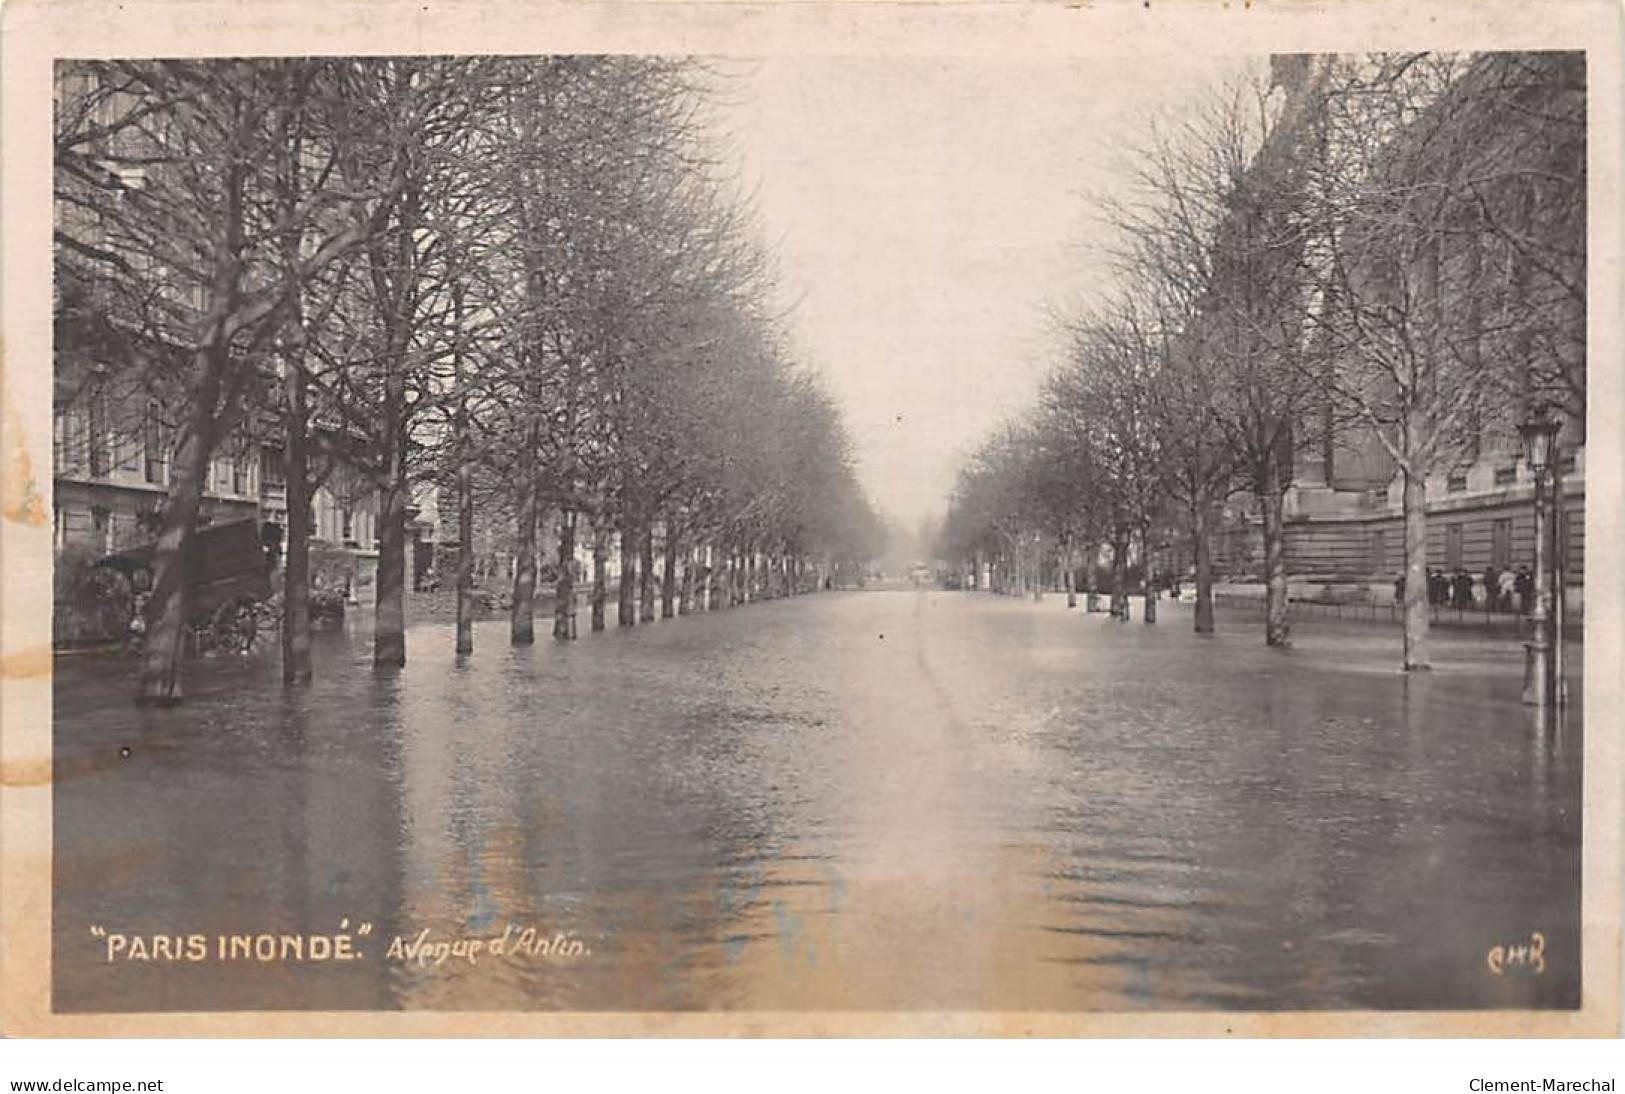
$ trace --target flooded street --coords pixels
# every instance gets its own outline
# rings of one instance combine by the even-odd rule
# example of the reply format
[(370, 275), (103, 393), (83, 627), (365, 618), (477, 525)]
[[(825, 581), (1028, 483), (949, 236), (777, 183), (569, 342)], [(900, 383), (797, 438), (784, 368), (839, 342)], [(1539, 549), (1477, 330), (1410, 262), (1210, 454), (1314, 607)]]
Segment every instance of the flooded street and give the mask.
[[(1410, 679), (1397, 672), (1398, 631), (1381, 626), (1302, 624), (1290, 651), (1266, 650), (1253, 621), (1222, 617), (1219, 637), (1198, 640), (1183, 606), (1166, 605), (1156, 628), (1067, 610), (1059, 595), (1035, 603), (956, 592), (821, 593), (513, 650), (503, 620), (480, 624), (473, 658), (456, 663), (449, 624), (412, 626), (405, 671), (375, 676), (364, 618), (318, 638), (315, 684), (285, 692), (273, 659), (199, 663), (181, 709), (146, 712), (129, 704), (128, 665), (88, 654), (56, 660), (55, 1009), (68, 1011), (360, 1008), (642, 1010), (1118, 1010), (1550, 1007), (1577, 1006), (1581, 731), (1578, 712), (1542, 733), (1519, 700), (1523, 651), (1515, 639), (1435, 631), (1437, 671)], [(214, 960), (217, 936), (345, 931), (364, 955), (350, 962)], [(96, 930), (134, 936), (205, 934), (210, 960), (113, 960)], [(393, 941), (502, 938), (510, 952), (434, 962), (389, 953)], [(1526, 943), (1540, 931), (1545, 969), (1488, 967), (1491, 947)], [(557, 945), (515, 952), (525, 929)]]

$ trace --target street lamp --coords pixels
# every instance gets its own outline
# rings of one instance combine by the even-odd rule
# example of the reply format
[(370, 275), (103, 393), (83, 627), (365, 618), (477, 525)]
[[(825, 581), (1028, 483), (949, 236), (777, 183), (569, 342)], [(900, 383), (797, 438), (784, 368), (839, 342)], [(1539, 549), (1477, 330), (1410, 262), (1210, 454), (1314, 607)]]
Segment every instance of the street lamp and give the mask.
[(1552, 601), (1551, 553), (1548, 548), (1550, 499), (1546, 488), (1556, 436), (1562, 424), (1544, 407), (1538, 407), (1519, 428), (1529, 466), (1534, 478), (1534, 600), (1531, 611), (1532, 633), (1530, 642), (1526, 643), (1526, 659), (1523, 698), (1525, 704), (1546, 708), (1556, 704), (1557, 690), (1552, 679), (1551, 635)]

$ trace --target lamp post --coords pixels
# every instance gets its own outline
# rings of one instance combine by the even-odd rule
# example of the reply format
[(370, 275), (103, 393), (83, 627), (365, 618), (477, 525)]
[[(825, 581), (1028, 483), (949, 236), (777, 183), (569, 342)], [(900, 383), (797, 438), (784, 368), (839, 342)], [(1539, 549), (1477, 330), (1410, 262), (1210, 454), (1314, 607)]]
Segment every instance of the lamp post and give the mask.
[(1552, 606), (1552, 554), (1549, 543), (1550, 505), (1547, 483), (1555, 439), (1561, 424), (1543, 407), (1535, 410), (1519, 428), (1529, 466), (1534, 477), (1534, 599), (1531, 612), (1532, 638), (1527, 644), (1523, 700), (1525, 704), (1545, 708), (1554, 706), (1558, 695), (1551, 676), (1553, 666), (1551, 632)]
[(1568, 564), (1566, 549), (1567, 539), (1563, 457), (1562, 446), (1554, 439), (1549, 456), (1548, 503), (1548, 547), (1551, 558), (1552, 609), (1549, 626), (1552, 649), (1552, 676), (1555, 706), (1564, 706), (1569, 700), (1565, 667), (1566, 599)]

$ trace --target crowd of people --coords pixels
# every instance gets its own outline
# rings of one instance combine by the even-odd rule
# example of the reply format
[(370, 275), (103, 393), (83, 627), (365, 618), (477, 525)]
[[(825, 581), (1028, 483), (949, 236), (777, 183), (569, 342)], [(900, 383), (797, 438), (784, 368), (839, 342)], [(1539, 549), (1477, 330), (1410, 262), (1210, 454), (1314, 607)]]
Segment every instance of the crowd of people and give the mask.
[[(1436, 607), (1507, 612), (1525, 614), (1533, 605), (1534, 580), (1532, 572), (1527, 565), (1520, 565), (1515, 569), (1500, 570), (1491, 564), (1479, 575), (1463, 570), (1447, 573), (1429, 567), (1427, 573), (1428, 602)], [(1395, 601), (1404, 601), (1405, 579), (1402, 574), (1395, 582)]]

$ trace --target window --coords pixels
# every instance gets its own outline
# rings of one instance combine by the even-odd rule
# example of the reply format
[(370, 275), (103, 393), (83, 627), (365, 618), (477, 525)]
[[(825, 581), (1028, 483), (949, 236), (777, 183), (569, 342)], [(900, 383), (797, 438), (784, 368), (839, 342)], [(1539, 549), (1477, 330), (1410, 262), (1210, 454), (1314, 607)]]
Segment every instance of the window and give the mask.
[(93, 543), (97, 548), (105, 553), (111, 550), (112, 540), (112, 522), (110, 509), (102, 506), (94, 506), (91, 510), (93, 537)]
[(117, 431), (111, 440), (116, 470), (134, 473), (140, 470), (140, 439), (132, 433)]
[(1512, 518), (1495, 519), (1492, 525), (1492, 539), (1491, 564), (1499, 570), (1511, 569), (1512, 559)]
[(1497, 486), (1505, 486), (1514, 484), (1516, 480), (1516, 467), (1510, 467), (1496, 468), (1494, 475), (1494, 484)]
[(1566, 474), (1571, 473), (1576, 469), (1577, 463), (1577, 457), (1575, 452), (1571, 451), (1562, 455), (1558, 462), (1558, 468), (1561, 473)]
[(53, 457), (56, 473), (60, 474), (72, 468), (76, 463), (72, 440), (72, 417), (68, 410), (59, 408), (55, 410), (53, 417)]
[(249, 493), (249, 472), (250, 456), (247, 444), (240, 446), (232, 460), (231, 469), (231, 477), (232, 493), (241, 496)]
[(1385, 532), (1379, 529), (1371, 531), (1368, 544), (1368, 570), (1375, 574), (1380, 574), (1386, 570), (1386, 555)]
[(263, 448), (260, 455), (260, 475), (263, 486), (268, 490), (283, 490), (286, 485), (284, 470), (283, 454), (279, 449)]
[(166, 478), (167, 446), (164, 427), (156, 403), (149, 405), (143, 425), (144, 476), (146, 483), (163, 484)]
[(1446, 526), (1446, 552), (1445, 565), (1447, 570), (1458, 571), (1462, 569), (1463, 549), (1463, 526), (1459, 523)]
[(98, 393), (91, 397), (89, 405), (89, 426), (87, 439), (89, 472), (93, 478), (108, 475), (110, 468), (109, 438), (106, 417), (106, 405), (104, 396)]
[(341, 521), (341, 534), (340, 539), (347, 544), (351, 544), (353, 540), (353, 514), (350, 505), (346, 504), (341, 507), (340, 513)]
[(1465, 473), (1452, 473), (1447, 480), (1446, 490), (1453, 493), (1466, 491), (1467, 485), (1467, 478)]

